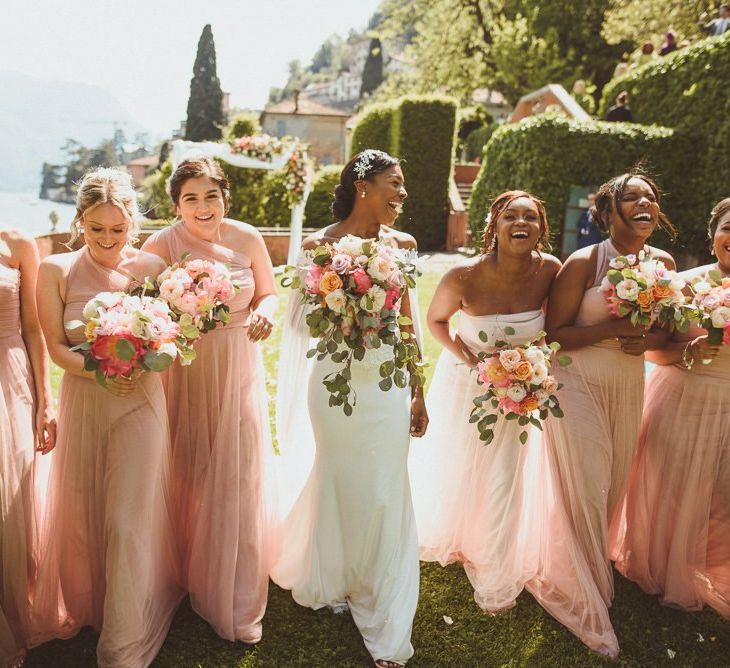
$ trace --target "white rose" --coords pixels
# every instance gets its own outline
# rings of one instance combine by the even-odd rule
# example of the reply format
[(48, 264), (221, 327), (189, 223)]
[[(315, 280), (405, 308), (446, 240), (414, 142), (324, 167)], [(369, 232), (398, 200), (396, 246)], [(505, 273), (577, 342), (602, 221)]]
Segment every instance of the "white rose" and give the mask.
[(88, 320), (96, 316), (100, 304), (97, 299), (91, 299), (85, 306), (82, 313), (84, 319)]
[(703, 295), (708, 293), (711, 291), (712, 287), (710, 283), (704, 280), (700, 280), (693, 285), (693, 291), (698, 295)]
[(548, 375), (548, 371), (547, 366), (543, 363), (537, 363), (533, 365), (533, 377), (531, 383), (534, 385), (541, 385)]
[(507, 396), (514, 401), (518, 403), (522, 401), (526, 397), (527, 393), (525, 389), (522, 385), (518, 384), (511, 384), (507, 390)]
[(677, 274), (671, 275), (671, 280), (669, 286), (672, 290), (679, 291), (683, 290), (686, 284), (685, 280)]
[(130, 320), (129, 326), (131, 331), (134, 336), (145, 339), (149, 338), (147, 329), (148, 323), (146, 319), (141, 318), (139, 314), (134, 314)]
[(717, 328), (723, 328), (730, 320), (730, 307), (721, 306), (713, 310), (710, 314), (713, 326)]
[(499, 360), (503, 367), (508, 371), (513, 371), (516, 366), (523, 360), (519, 352), (515, 350), (504, 350), (499, 353)]
[(356, 257), (362, 254), (362, 247), (363, 241), (361, 238), (351, 235), (346, 235), (333, 245), (333, 248), (339, 253), (344, 253), (354, 257)]
[(376, 256), (371, 258), (367, 266), (367, 273), (373, 278), (379, 281), (385, 281), (392, 271), (392, 263), (386, 258), (380, 256)]
[(540, 364), (545, 362), (545, 357), (543, 352), (539, 348), (533, 347), (529, 347), (525, 349), (525, 356), (527, 360), (533, 365)]
[(166, 354), (173, 358), (173, 359), (177, 357), (178, 350), (174, 342), (166, 342), (161, 344), (157, 352), (161, 354)]
[[(378, 286), (373, 286), (361, 297), (360, 304), (361, 308), (366, 311), (372, 313), (379, 313), (385, 303), (386, 294), (384, 290)], [(368, 301), (370, 301), (372, 305), (368, 306)]]
[(325, 301), (327, 305), (333, 312), (343, 314), (345, 313), (345, 309), (347, 302), (347, 297), (342, 289), (336, 289), (325, 296)]
[(630, 301), (635, 301), (639, 294), (640, 288), (637, 282), (632, 279), (625, 279), (616, 284), (616, 293), (619, 298)]

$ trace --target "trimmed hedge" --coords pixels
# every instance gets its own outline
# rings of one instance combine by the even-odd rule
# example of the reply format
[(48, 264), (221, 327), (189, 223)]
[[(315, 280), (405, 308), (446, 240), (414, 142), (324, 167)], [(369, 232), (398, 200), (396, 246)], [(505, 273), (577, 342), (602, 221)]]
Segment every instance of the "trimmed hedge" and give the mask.
[(317, 171), (314, 176), (312, 188), (305, 207), (305, 226), (320, 228), (335, 222), (331, 209), (335, 189), (339, 182), (340, 175), (343, 165), (329, 165)]
[(452, 99), (438, 96), (411, 96), (401, 98), (391, 103), (372, 107), (364, 113), (353, 133), (352, 154), (368, 148), (385, 150), (405, 160), (402, 166), (409, 194), (398, 226), (416, 238), (421, 249), (432, 250), (442, 248), (445, 242), (448, 211), (448, 190), (456, 132), (456, 103)]
[(494, 123), (484, 126), (472, 131), (466, 138), (465, 143), (465, 151), (467, 161), (472, 162), (478, 157), (482, 156), (484, 148), (498, 126)]
[(364, 111), (352, 133), (351, 148), (351, 157), (363, 150), (368, 149), (382, 150), (389, 153), (395, 153), (392, 138), (393, 117), (395, 110), (395, 105), (389, 103), (370, 106)]
[[(490, 202), (498, 193), (512, 189), (527, 190), (545, 201), (555, 248), (560, 249), (562, 227), (571, 186), (600, 184), (617, 174), (625, 172), (640, 162), (644, 162), (644, 168), (667, 193), (663, 207), (680, 231), (685, 242), (697, 250), (705, 243), (702, 237), (699, 245), (693, 233), (704, 224), (704, 217), (698, 220), (690, 215), (692, 208), (691, 197), (683, 197), (690, 188), (684, 173), (668, 169), (667, 165), (674, 164), (676, 156), (686, 155), (692, 150), (691, 135), (670, 128), (635, 124), (580, 121), (553, 114), (545, 114), (525, 119), (517, 124), (501, 125), (485, 148), (482, 167), (476, 180), (470, 204), (473, 238), (479, 239)], [(658, 232), (653, 242), (666, 247), (669, 241)]]
[[(728, 91), (730, 87), (730, 32), (720, 37), (708, 38), (635, 70), (624, 77), (610, 81), (604, 89), (601, 104), (602, 115), (621, 91), (627, 91), (634, 121), (641, 123), (659, 123), (682, 130), (692, 136), (692, 144), (686, 153), (676, 154), (663, 168), (682, 176), (683, 187), (681, 197), (688, 200), (686, 207), (693, 221), (697, 236), (688, 243), (691, 249), (698, 247), (705, 251), (704, 233), (700, 234), (711, 208), (718, 200), (729, 195), (728, 176), (730, 172), (730, 116), (727, 112)], [(682, 227), (692, 227), (690, 220), (679, 220)]]

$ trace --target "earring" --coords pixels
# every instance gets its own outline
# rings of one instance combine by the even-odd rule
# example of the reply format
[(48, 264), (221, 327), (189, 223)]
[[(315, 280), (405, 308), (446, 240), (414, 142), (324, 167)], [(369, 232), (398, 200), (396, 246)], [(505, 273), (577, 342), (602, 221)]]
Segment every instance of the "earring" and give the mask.
[(361, 196), (361, 198), (365, 198), (366, 194), (366, 191), (362, 191)]

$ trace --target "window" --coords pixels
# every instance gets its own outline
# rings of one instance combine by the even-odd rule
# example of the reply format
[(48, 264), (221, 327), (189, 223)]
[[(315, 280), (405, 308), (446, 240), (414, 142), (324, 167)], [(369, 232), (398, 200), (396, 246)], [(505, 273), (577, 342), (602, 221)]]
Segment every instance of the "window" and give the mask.
[(286, 135), (286, 121), (284, 120), (277, 120), (276, 131), (277, 136), (282, 137)]

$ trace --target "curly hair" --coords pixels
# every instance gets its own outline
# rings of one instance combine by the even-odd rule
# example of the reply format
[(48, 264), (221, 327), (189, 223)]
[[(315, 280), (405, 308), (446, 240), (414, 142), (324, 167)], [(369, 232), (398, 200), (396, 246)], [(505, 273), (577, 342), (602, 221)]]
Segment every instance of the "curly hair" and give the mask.
[(715, 204), (711, 212), (707, 227), (710, 246), (712, 249), (713, 239), (720, 221), (730, 210), (730, 198), (724, 198)]
[(513, 200), (524, 197), (530, 199), (535, 205), (538, 211), (540, 226), (540, 234), (536, 248), (538, 252), (551, 250), (550, 233), (545, 206), (542, 201), (527, 191), (517, 190), (502, 192), (493, 200), (486, 220), (487, 224), (484, 230), (482, 239), (483, 245), (482, 253), (485, 254), (496, 248), (496, 222)]

